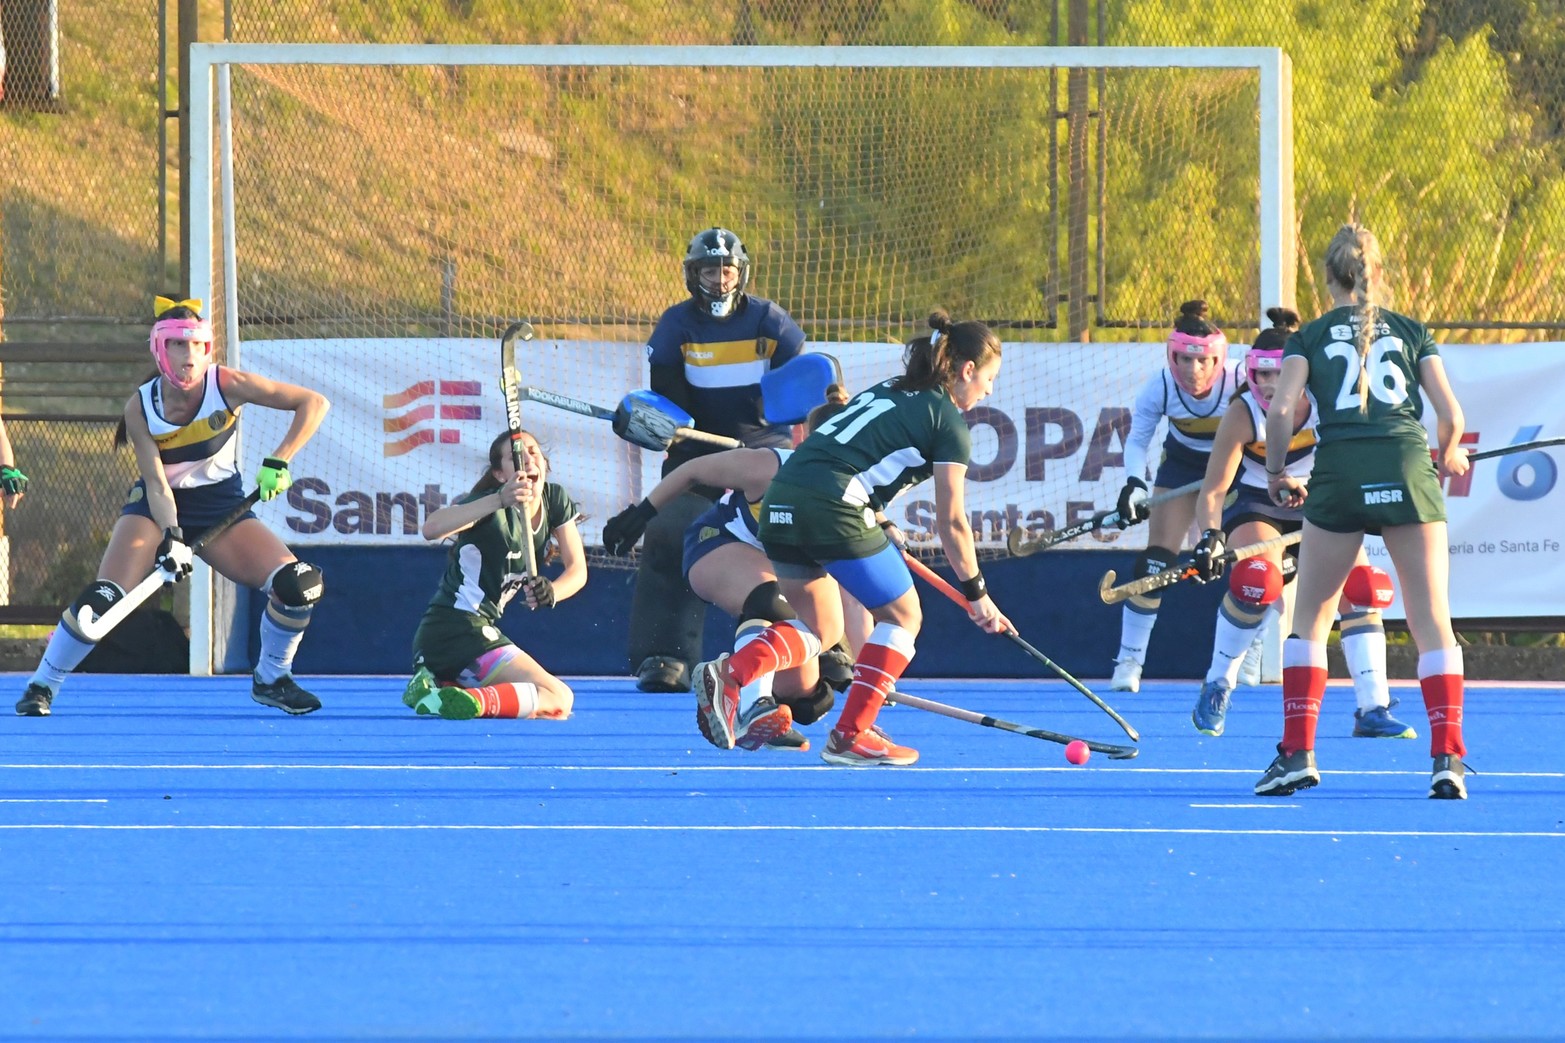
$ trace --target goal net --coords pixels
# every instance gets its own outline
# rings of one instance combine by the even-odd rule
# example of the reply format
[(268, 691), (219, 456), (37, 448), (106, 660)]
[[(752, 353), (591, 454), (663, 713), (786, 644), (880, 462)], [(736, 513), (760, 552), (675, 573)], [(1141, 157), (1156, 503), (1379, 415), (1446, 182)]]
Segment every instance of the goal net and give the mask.
[[(335, 403), (330, 419), (296, 464), (289, 503), (267, 517), (289, 543), (416, 544), (422, 516), (473, 485), (506, 418), (498, 388), (498, 335), (513, 318), (531, 319), (540, 337), (522, 351), (523, 383), (609, 407), (647, 381), (643, 344), (662, 310), (686, 297), (681, 261), (691, 235), (717, 224), (738, 232), (753, 259), (752, 293), (778, 301), (803, 327), (811, 348), (838, 356), (852, 390), (901, 371), (901, 343), (922, 331), (932, 307), (991, 323), (1007, 344), (997, 394), (972, 414), (974, 458), (968, 497), (982, 550), (1001, 554), (1009, 527), (1054, 528), (1109, 506), (1123, 479), (1120, 451), (1135, 390), (1162, 362), (1162, 342), (1181, 301), (1201, 296), (1237, 344), (1247, 341), (1265, 307), (1293, 300), (1288, 60), (1275, 49), (563, 47), (205, 44), (192, 48), (192, 293), (208, 298), (230, 363), (322, 390)], [(583, 536), (597, 565), (624, 563), (599, 552), (601, 523), (656, 482), (659, 459), (616, 438), (606, 423), (528, 403), (524, 419), (549, 452), (554, 476), (584, 507)], [(286, 418), (259, 411), (246, 419), (243, 451), (249, 471), (279, 438)], [(894, 512), (915, 543), (932, 546), (932, 493), (913, 489)]]

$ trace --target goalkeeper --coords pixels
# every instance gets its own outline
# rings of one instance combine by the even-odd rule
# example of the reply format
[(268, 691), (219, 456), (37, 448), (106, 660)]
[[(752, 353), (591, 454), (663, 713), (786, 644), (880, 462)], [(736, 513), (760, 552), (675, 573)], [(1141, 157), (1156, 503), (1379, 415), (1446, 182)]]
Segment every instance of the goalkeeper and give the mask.
[[(800, 353), (805, 336), (790, 316), (774, 302), (747, 294), (751, 271), (749, 256), (735, 232), (711, 227), (692, 238), (684, 259), (685, 284), (690, 296), (664, 311), (649, 340), (650, 387), (689, 413), (700, 430), (736, 438), (749, 447), (787, 447), (790, 443), (788, 426), (765, 423), (760, 404), (760, 378)], [(638, 689), (650, 692), (678, 692), (690, 689), (691, 668), (701, 653), (705, 605), (684, 580), (681, 548), (686, 527), (716, 501), (722, 490), (697, 483), (661, 509), (648, 525), (633, 595), (628, 640), (628, 666), (636, 673)], [(694, 441), (679, 441), (669, 450), (661, 472), (666, 476), (686, 461), (718, 450)]]

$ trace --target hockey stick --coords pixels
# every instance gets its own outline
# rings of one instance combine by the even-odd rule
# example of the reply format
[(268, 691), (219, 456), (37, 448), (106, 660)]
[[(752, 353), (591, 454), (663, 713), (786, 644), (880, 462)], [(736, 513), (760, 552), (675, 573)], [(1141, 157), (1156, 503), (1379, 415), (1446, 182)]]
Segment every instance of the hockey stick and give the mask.
[[(501, 339), (501, 386), (505, 397), (511, 456), (515, 473), (520, 474), (522, 470), (523, 451), (521, 442), (523, 431), (520, 409), (519, 375), (516, 366), (516, 343), (535, 339), (535, 330), (529, 322), (521, 320), (511, 324), (504, 332)], [(524, 560), (526, 573), (529, 578), (537, 576), (536, 550), (534, 544), (530, 509), (525, 507), (517, 512), (524, 534)]]
[(1565, 445), (1565, 437), (1554, 437), (1470, 453), (1468, 457), (1469, 462), (1474, 462), (1505, 455)]
[[(1139, 741), (1139, 733), (1115, 710), (1068, 672), (1025, 640), (1012, 628), (1003, 633), (1028, 654), (1086, 697), (1117, 723), (1132, 740)], [(943, 578), (903, 548), (902, 553), (910, 568), (924, 580), (965, 610), (968, 604), (967, 599)]]
[[(1118, 523), (1119, 519), (1118, 511), (1114, 510), (1061, 529), (1046, 531), (1035, 540), (1026, 540), (1024, 528), (1012, 528), (1007, 536), (1007, 549), (1012, 557), (1025, 557)], [(1168, 490), (1150, 497), (1145, 504), (1148, 508), (1199, 491), (1203, 482), (1199, 480), (1183, 486)]]
[(506, 396), (508, 419), (514, 416), (519, 424), (520, 402), (535, 402), (590, 418), (611, 421), (616, 435), (638, 446), (657, 451), (665, 451), (676, 441), (696, 441), (728, 449), (742, 447), (740, 440), (699, 430), (688, 425), (688, 414), (681, 420), (658, 408), (657, 402), (671, 410), (677, 410), (673, 403), (649, 391), (635, 391), (626, 396), (614, 411), (583, 400), (523, 384), (515, 364), (515, 342), (533, 340), (535, 333), (530, 323), (523, 320), (512, 324), (502, 334), (502, 388)]
[[(95, 643), (100, 641), (137, 608), (166, 584), (179, 582), (175, 575), (160, 567), (155, 567), (149, 574), (100, 616), (95, 616), (84, 606), (74, 617), (75, 627), (84, 638)], [(198, 553), (214, 539), (238, 521), (260, 500), (260, 489), (255, 489), (243, 501), (189, 545), (192, 555)]]
[(1132, 759), (1140, 753), (1137, 747), (1101, 743), (1043, 729), (1029, 727), (957, 707), (912, 696), (896, 689), (884, 702), (889, 705), (899, 704), (974, 724), (1006, 731), (1064, 745), (1081, 740), (1092, 750), (1104, 754), (1112, 759)]
[[(1118, 586), (1113, 585), (1117, 574), (1112, 570), (1107, 571), (1100, 582), (1099, 593), (1104, 604), (1117, 604), (1133, 596), (1168, 587), (1197, 576), (1198, 572), (1194, 565), (1187, 561), (1182, 564), (1177, 563), (1157, 574), (1139, 578)], [(1228, 566), (1240, 560), (1262, 554), (1272, 549), (1290, 546), (1299, 542), (1303, 531), (1296, 531), (1270, 539), (1228, 550), (1219, 558)]]

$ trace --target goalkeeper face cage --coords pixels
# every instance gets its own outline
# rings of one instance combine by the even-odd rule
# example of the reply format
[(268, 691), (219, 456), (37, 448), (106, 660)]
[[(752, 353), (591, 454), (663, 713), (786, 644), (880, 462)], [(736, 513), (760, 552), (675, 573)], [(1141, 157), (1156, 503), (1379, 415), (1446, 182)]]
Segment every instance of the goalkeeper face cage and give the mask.
[[(690, 243), (684, 261), (686, 287), (691, 295), (708, 310), (713, 317), (722, 318), (729, 315), (738, 299), (748, 285), (750, 273), (750, 261), (743, 245), (736, 234), (726, 229), (715, 227), (697, 234)], [(703, 285), (700, 274), (702, 269), (709, 266), (733, 267), (739, 270), (738, 284), (726, 292), (710, 289)]]

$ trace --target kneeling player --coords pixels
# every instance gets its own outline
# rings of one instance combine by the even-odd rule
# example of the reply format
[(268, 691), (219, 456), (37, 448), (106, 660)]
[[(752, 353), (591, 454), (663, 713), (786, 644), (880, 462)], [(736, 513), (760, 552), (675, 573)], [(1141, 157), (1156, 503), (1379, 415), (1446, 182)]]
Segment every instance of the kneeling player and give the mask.
[[(420, 714), (436, 714), (447, 719), (498, 718), (567, 718), (572, 711), (572, 689), (501, 633), (498, 622), (511, 599), (520, 592), (530, 609), (550, 608), (583, 589), (588, 571), (578, 527), (579, 508), (565, 489), (547, 480), (548, 462), (534, 436), (522, 433), (522, 471), (513, 464), (509, 431), (495, 438), (489, 448), (489, 467), (470, 492), (455, 503), (430, 514), (421, 531), (431, 541), (456, 535), (440, 585), (425, 611), (413, 641), (415, 674), (404, 692), (403, 702)], [(515, 571), (514, 564), (525, 560), (524, 541), (532, 541), (535, 561), (545, 562), (551, 536), (564, 568), (554, 579)]]

